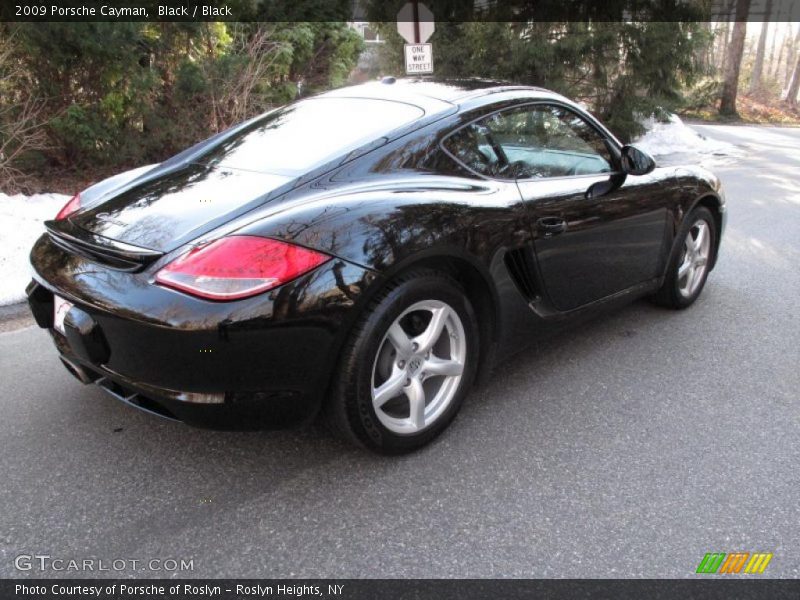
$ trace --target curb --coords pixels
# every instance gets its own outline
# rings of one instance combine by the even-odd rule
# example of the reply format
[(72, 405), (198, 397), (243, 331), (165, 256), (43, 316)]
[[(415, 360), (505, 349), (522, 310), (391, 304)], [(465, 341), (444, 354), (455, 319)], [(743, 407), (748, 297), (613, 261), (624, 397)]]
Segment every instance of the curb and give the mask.
[(23, 301), (18, 303), (8, 305), (0, 306), (0, 332), (6, 332), (28, 327), (34, 325), (34, 321), (29, 311), (27, 303)]

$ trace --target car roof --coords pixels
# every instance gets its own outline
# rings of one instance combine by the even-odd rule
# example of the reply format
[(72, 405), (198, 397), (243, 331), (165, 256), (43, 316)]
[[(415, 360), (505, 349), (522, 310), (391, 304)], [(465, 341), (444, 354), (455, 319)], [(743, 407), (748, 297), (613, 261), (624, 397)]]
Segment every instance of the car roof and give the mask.
[(415, 104), (429, 112), (437, 103), (441, 105), (459, 105), (469, 100), (501, 92), (522, 91), (531, 92), (531, 96), (550, 97), (561, 97), (557, 94), (540, 87), (519, 85), (495, 80), (475, 78), (455, 78), (449, 79), (425, 77), (409, 78), (385, 77), (381, 79), (358, 85), (344, 87), (318, 95), (321, 97), (353, 97), (400, 101)]

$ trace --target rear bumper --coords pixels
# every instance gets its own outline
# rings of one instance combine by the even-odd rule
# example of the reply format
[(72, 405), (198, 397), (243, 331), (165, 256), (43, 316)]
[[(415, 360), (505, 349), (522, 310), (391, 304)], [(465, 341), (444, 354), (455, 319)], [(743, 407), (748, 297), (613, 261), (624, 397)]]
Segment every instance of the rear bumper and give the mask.
[[(282, 392), (228, 393), (208, 396), (209, 402), (199, 402), (187, 399), (185, 394), (174, 390), (160, 389), (130, 380), (118, 374), (109, 372), (105, 369), (87, 365), (75, 357), (62, 353), (59, 357), (67, 370), (82, 383), (95, 385), (112, 397), (131, 407), (154, 416), (185, 423), (197, 427), (222, 430), (251, 430), (292, 428), (301, 425), (314, 417), (318, 407), (311, 395), (289, 390)], [(60, 335), (54, 332), (54, 338)]]
[[(117, 271), (68, 254), (42, 237), (30, 255), (36, 278), (27, 289), (30, 308), (38, 325), (49, 330), (65, 366), (82, 381), (94, 383), (131, 406), (198, 426), (219, 429), (276, 429), (300, 425), (314, 417), (328, 387), (340, 347), (354, 315), (357, 300), (371, 275), (366, 269), (335, 259), (293, 282), (259, 296), (229, 303), (205, 301), (151, 284), (149, 274)], [(53, 329), (54, 293), (75, 304), (66, 315), (64, 336)]]

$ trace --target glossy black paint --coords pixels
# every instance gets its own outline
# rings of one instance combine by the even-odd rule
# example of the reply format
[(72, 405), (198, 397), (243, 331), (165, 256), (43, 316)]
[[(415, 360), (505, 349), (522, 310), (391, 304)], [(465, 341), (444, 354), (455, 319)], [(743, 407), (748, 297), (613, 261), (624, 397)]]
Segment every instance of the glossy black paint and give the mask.
[[(267, 174), (213, 166), (203, 159), (249, 124), (243, 124), (158, 165), (114, 178), (82, 193), (89, 207), (68, 220), (48, 223), (51, 233), (38, 240), (31, 254), (36, 282), (28, 291), (39, 326), (52, 327), (52, 293), (76, 303), (74, 329), (85, 329), (97, 345), (107, 345), (108, 359), (98, 361), (81, 348), (81, 336), (51, 333), (61, 354), (75, 366), (145, 398), (151, 410), (192, 423), (216, 427), (280, 427), (311, 419), (325, 397), (336, 369), (338, 353), (356, 319), (380, 287), (401, 271), (421, 264), (449, 271), (464, 284), (481, 323), (481, 360), (484, 373), (496, 362), (571, 322), (654, 291), (661, 284), (682, 219), (698, 202), (707, 205), (717, 217), (720, 234), (726, 217), (718, 179), (699, 167), (657, 168), (645, 175), (628, 175), (619, 167), (614, 173), (521, 181), (476, 176), (441, 147), (443, 138), (459, 127), (498, 110), (538, 102), (558, 104), (578, 113), (604, 135), (618, 160), (623, 147), (601, 124), (565, 98), (537, 88), (482, 86), (475, 82), (418, 82), (376, 83), (331, 92), (328, 97), (375, 97), (416, 104), (427, 114), (416, 122), (301, 175)], [(155, 272), (189, 247), (233, 232), (281, 239), (328, 253), (335, 259), (287, 285), (254, 297), (227, 303), (205, 301), (152, 284)], [(114, 251), (134, 253), (142, 253), (127, 270), (114, 263)], [(197, 403), (193, 394), (218, 394), (216, 403)], [(192, 210), (177, 211), (174, 203), (184, 201)]]

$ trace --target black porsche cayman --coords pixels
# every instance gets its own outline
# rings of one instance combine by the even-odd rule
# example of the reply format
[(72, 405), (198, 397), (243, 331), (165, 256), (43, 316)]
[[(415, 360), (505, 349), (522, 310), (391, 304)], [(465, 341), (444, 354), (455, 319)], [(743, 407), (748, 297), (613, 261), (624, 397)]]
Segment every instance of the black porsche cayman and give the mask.
[(158, 164), (118, 175), (78, 193), (47, 226), (30, 254), (35, 275), (27, 293), (38, 326), (49, 329), (65, 366), (82, 382), (97, 384), (124, 402), (164, 417), (213, 428), (276, 428), (301, 424), (322, 411), (341, 435), (386, 454), (408, 451), (427, 443), (452, 421), (478, 373), (573, 319), (647, 295), (672, 308), (685, 308), (697, 298), (715, 261), (726, 216), (719, 180), (700, 167), (658, 168), (646, 153), (621, 143), (599, 122), (573, 102), (546, 90), (478, 81), (395, 80), (391, 78), (307, 98), (245, 122)]

